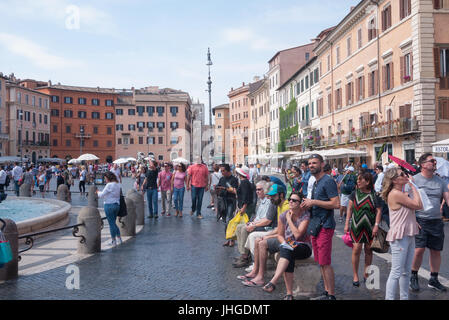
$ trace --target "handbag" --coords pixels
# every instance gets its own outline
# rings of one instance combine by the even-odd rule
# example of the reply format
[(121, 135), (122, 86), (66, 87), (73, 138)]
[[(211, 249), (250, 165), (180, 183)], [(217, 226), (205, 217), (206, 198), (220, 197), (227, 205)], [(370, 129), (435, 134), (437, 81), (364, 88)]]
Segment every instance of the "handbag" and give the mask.
[(320, 232), (322, 227), (324, 223), (321, 217), (315, 216), (313, 216), (310, 220), (307, 229), (307, 233), (310, 237), (311, 236), (317, 237)]
[(11, 248), (9, 241), (5, 238), (4, 234), (0, 230), (0, 267), (3, 267), (3, 265), (9, 262), (13, 259), (13, 256)]
[(379, 253), (387, 253), (389, 250), (390, 245), (386, 239), (387, 233), (388, 232), (379, 227), (378, 230), (377, 236), (374, 237), (371, 246), (372, 251)]
[(124, 195), (123, 197), (122, 189), (120, 189), (120, 208), (117, 216), (120, 217), (125, 217), (127, 214), (127, 209), (125, 199)]
[(237, 226), (240, 224), (246, 224), (249, 220), (249, 219), (246, 213), (243, 214), (243, 216), (239, 210), (238, 212), (229, 222), (226, 231), (226, 239), (229, 240), (235, 240), (236, 238), (236, 234)]

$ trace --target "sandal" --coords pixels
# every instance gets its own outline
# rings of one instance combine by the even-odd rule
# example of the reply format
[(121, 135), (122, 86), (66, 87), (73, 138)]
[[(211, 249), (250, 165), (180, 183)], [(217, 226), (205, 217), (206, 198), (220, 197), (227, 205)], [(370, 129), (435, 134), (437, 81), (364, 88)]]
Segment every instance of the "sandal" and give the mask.
[(230, 241), (226, 241), (223, 245), (224, 246), (229, 246), (230, 245)]
[(263, 283), (259, 284), (251, 280), (246, 280), (241, 282), (243, 283), (242, 284), (248, 287), (262, 287), (263, 285)]
[(232, 239), (231, 241), (230, 241), (228, 246), (230, 247), (234, 247), (235, 243)]
[(240, 275), (236, 277), (238, 278), (236, 279), (244, 281), (245, 280), (249, 280), (253, 279), (253, 277), (249, 277), (245, 275)]
[(283, 300), (294, 300), (294, 298), (291, 294), (287, 294), (284, 298)]
[(262, 288), (265, 292), (266, 292), (270, 293), (274, 291), (276, 288), (276, 287), (273, 283), (269, 282)]

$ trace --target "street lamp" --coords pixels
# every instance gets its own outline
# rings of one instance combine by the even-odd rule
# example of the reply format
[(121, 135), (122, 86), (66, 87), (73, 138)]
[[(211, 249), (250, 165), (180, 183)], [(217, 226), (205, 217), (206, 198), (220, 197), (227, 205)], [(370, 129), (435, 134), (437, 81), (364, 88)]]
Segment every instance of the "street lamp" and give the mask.
[(80, 128), (80, 156), (82, 155), (82, 151), (84, 134), (84, 128), (82, 125)]
[(21, 110), (19, 110), (19, 113), (18, 113), (20, 121), (21, 126), (20, 127), (20, 132), (21, 134), (19, 138), (19, 146), (21, 154), (21, 165), (23, 168), (23, 145), (22, 141), (23, 123), (23, 111)]

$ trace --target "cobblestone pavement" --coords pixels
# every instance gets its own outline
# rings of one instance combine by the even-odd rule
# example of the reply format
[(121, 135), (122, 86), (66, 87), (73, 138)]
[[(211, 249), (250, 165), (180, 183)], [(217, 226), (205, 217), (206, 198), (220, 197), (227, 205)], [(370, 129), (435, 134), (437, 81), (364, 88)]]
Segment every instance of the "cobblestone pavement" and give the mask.
[[(237, 248), (222, 247), (225, 229), (224, 223), (216, 221), (214, 213), (205, 207), (209, 204), (210, 196), (206, 192), (203, 203), (203, 219), (199, 220), (194, 216), (190, 217), (190, 193), (186, 193), (185, 198), (184, 218), (164, 217), (157, 219), (146, 219), (144, 229), (135, 236), (119, 246), (71, 263), (80, 269), (80, 290), (67, 290), (66, 285), (67, 273), (66, 266), (28, 275), (22, 275), (17, 279), (0, 284), (0, 298), (5, 299), (67, 299), (143, 299), (240, 300), (250, 299), (259, 300), (280, 299), (285, 293), (285, 287), (281, 279), (276, 289), (272, 294), (265, 293), (259, 288), (244, 287), (236, 277), (244, 273), (243, 269), (232, 268), (232, 258), (238, 255)], [(389, 255), (385, 258), (375, 255), (373, 264), (380, 268), (380, 290), (369, 290), (362, 284), (360, 288), (353, 288), (352, 281), (351, 250), (343, 244), (338, 235), (342, 233), (342, 226), (338, 225), (333, 244), (333, 262), (336, 278), (336, 295), (338, 299), (351, 300), (379, 300), (385, 297), (385, 284), (390, 270)], [(411, 299), (449, 299), (448, 293), (437, 293), (427, 287), (425, 278), (419, 278), (422, 289), (419, 294), (411, 294)], [(76, 194), (72, 198), (75, 206), (83, 205), (85, 201)], [(131, 185), (130, 179), (125, 179), (123, 189), (127, 190)], [(321, 282), (316, 289), (321, 292), (323, 287)], [(360, 271), (364, 265), (362, 253)], [(266, 277), (267, 282), (273, 270)]]

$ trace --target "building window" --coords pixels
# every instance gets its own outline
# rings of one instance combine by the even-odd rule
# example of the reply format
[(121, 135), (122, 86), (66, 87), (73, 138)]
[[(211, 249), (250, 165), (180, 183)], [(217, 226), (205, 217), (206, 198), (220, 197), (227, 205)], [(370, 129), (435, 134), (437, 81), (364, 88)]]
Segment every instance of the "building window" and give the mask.
[(378, 36), (377, 35), (376, 21), (374, 17), (369, 21), (368, 30), (368, 41), (370, 41)]
[(170, 143), (173, 144), (177, 144), (178, 142), (178, 138), (176, 137), (171, 137)]
[(411, 0), (400, 0), (400, 21), (411, 14)]
[(86, 105), (87, 101), (87, 99), (85, 98), (78, 98), (78, 104), (81, 105)]
[(64, 110), (64, 117), (68, 118), (72, 118), (73, 116), (73, 111), (71, 110)]
[(362, 29), (360, 29), (362, 28), (358, 29), (357, 34), (357, 43), (358, 45), (357, 46), (359, 50), (362, 46)]
[(100, 119), (100, 113), (98, 112), (92, 112), (92, 119)]
[(306, 62), (309, 61), (310, 57), (310, 53), (308, 52), (305, 53), (305, 58)]
[(351, 105), (353, 102), (353, 98), (354, 92), (353, 83), (351, 82), (346, 85), (346, 103), (347, 105)]
[[(56, 103), (60, 102), (59, 101), (59, 96), (57, 96), (53, 95), (52, 97), (51, 95), (51, 102)], [(20, 104), (20, 101), (19, 102)]]
[(120, 138), (118, 138), (117, 143), (117, 144), (121, 145), (119, 144), (122, 144), (122, 139)]
[(439, 98), (438, 101), (438, 111), (439, 119), (442, 120), (449, 120), (449, 97), (444, 97), (446, 98)]
[(338, 65), (340, 62), (340, 47), (336, 47), (336, 64)]
[(71, 145), (71, 140), (66, 140), (66, 147), (70, 147)]
[(78, 111), (78, 118), (80, 118), (85, 119), (87, 116), (87, 112), (83, 111)]
[(58, 144), (58, 140), (56, 139), (54, 139), (52, 145), (53, 146), (57, 146)]
[[(109, 140), (107, 142), (107, 147), (112, 147), (112, 142), (113, 141)], [(132, 139), (131, 138), (131, 140), (132, 140)]]
[(98, 147), (99, 146), (98, 141), (99, 140), (93, 140), (93, 147)]
[(128, 126), (128, 130), (131, 131), (135, 131), (136, 130), (135, 127), (136, 127), (135, 124), (129, 124)]
[(47, 124), (48, 122), (48, 116), (46, 115), (44, 115), (44, 124)]
[(123, 115), (123, 109), (116, 109), (115, 112), (116, 110), (116, 115)]
[(114, 117), (113, 115), (115, 115), (111, 112), (108, 112), (106, 113), (105, 114), (105, 119), (111, 120), (115, 118)]
[(98, 128), (99, 127), (95, 126), (93, 128), (93, 134), (98, 134)]
[(155, 126), (154, 122), (147, 122), (147, 127), (151, 132)]
[(107, 135), (112, 135), (112, 127), (107, 127)]
[(390, 62), (383, 67), (383, 91), (391, 90), (394, 86), (393, 79), (393, 64), (394, 63)]
[(148, 112), (149, 116), (153, 116), (153, 115), (155, 111), (155, 107), (153, 106), (147, 106), (147, 114)]
[(342, 92), (341, 88), (340, 88), (336, 90), (335, 93), (336, 94), (335, 99), (336, 109), (340, 109), (342, 105)]
[(116, 131), (123, 131), (123, 124), (117, 124), (116, 127)]
[(408, 82), (412, 80), (412, 54), (410, 53), (402, 57), (401, 57), (400, 61), (401, 67), (401, 84)]
[(139, 144), (143, 144), (143, 138), (145, 137), (139, 136), (138, 138), (138, 142)]
[(135, 109), (128, 109), (128, 115), (133, 116), (135, 115)]
[(105, 101), (105, 105), (108, 106), (113, 106), (114, 105), (113, 100), (107, 99)]
[(57, 109), (51, 109), (51, 116), (58, 117), (59, 117), (59, 110)]
[(177, 117), (176, 116), (178, 112), (178, 107), (174, 106), (170, 107), (170, 113), (171, 113), (173, 117)]
[(382, 14), (382, 30), (383, 32), (390, 28), (392, 24), (391, 15), (391, 5), (388, 5), (383, 9)]
[(138, 116), (143, 116), (143, 114), (145, 111), (145, 107), (143, 106), (138, 106), (137, 105), (136, 110), (138, 114)]
[(347, 54), (348, 58), (352, 53), (351, 42), (351, 37), (348, 37), (347, 40)]
[(178, 128), (179, 126), (178, 122), (170, 122), (170, 126), (172, 130), (174, 130)]
[(100, 103), (99, 99), (93, 99), (91, 100), (92, 104), (92, 105), (97, 106), (101, 105), (100, 104)]
[(163, 106), (159, 106), (156, 108), (158, 115), (159, 116), (163, 116), (164, 111), (164, 107)]
[(67, 104), (72, 104), (73, 102), (73, 98), (71, 97), (64, 97), (64, 103)]
[(159, 136), (161, 137), (158, 137), (158, 144), (163, 144), (163, 137)]
[(435, 77), (440, 79), (440, 89), (449, 89), (449, 48), (434, 48), (434, 55), (435, 73)]
[(164, 159), (163, 155), (159, 155), (158, 158), (159, 161), (163, 161)]

